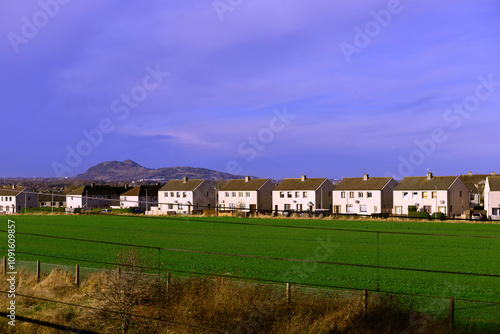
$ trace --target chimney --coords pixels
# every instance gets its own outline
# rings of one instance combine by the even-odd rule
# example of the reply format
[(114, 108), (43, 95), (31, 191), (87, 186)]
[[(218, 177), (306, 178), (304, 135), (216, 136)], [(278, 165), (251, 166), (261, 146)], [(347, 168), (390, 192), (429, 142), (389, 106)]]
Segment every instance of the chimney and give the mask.
[(495, 175), (497, 174), (493, 171), (492, 170), (491, 175), (495, 176), (493, 175)]
[(428, 171), (430, 172), (427, 172), (427, 180), (431, 180), (433, 176), (432, 172)]
[(12, 189), (15, 189), (15, 185), (12, 185)]
[(91, 183), (91, 187), (94, 188), (95, 187), (95, 183)]
[(183, 177), (183, 183), (187, 183), (188, 179), (187, 177)]
[(305, 181), (307, 179), (306, 175), (302, 175), (301, 177), (301, 181)]
[(472, 171), (469, 171), (468, 174), (470, 176), (474, 175), (473, 174)]
[(245, 182), (249, 182), (250, 178), (250, 176), (245, 176)]
[(369, 179), (369, 175), (366, 173), (364, 173), (363, 180), (365, 181)]

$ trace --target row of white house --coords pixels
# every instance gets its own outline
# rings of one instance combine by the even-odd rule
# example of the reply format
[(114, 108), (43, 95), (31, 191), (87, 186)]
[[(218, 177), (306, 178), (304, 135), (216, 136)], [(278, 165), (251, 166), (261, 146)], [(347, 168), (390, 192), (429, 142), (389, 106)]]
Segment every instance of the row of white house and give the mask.
[[(223, 211), (238, 210), (248, 212), (263, 211), (281, 213), (292, 211), (311, 211), (366, 215), (385, 213), (400, 215), (407, 215), (410, 207), (432, 214), (439, 211), (448, 217), (461, 216), (465, 211), (478, 206), (484, 206), (487, 216), (493, 219), (500, 219), (500, 177), (493, 174), (472, 174), (457, 176), (434, 176), (430, 172), (424, 177), (405, 177), (399, 183), (391, 177), (370, 177), (366, 174), (358, 178), (345, 178), (335, 186), (326, 178), (308, 178), (304, 175), (300, 178), (286, 178), (276, 185), (269, 179), (253, 179), (249, 177), (231, 180), (218, 189), (216, 182), (209, 180), (191, 180), (187, 178), (167, 182), (164, 186), (156, 185), (139, 186), (134, 188), (106, 186), (92, 184), (77, 189), (67, 194), (65, 203), (68, 208), (78, 208), (137, 207), (152, 214), (190, 214), (212, 209)], [(0, 189), (0, 213), (16, 213), (25, 208), (37, 206), (37, 196), (23, 188)]]

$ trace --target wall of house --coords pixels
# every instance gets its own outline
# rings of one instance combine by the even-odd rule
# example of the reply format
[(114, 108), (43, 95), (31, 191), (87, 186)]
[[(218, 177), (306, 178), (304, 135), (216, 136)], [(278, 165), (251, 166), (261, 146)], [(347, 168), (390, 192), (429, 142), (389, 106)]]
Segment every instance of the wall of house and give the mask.
[[(277, 205), (278, 212), (281, 213), (285, 208), (285, 204), (290, 204), (290, 210), (299, 211), (300, 209), (300, 205), (302, 205), (302, 211), (306, 211), (309, 210), (309, 204), (312, 204), (313, 208), (311, 209), (315, 210), (317, 205), (316, 198), (317, 198), (315, 190), (311, 190), (303, 191), (305, 190), (295, 191), (286, 191), (272, 190), (272, 206), (274, 211)], [(284, 197), (281, 199), (281, 193), (283, 192)], [(289, 192), (292, 197), (287, 197)], [(307, 195), (304, 198), (304, 192)], [(298, 191), (298, 197), (296, 194)]]
[(201, 210), (214, 209), (216, 205), (216, 194), (215, 185), (213, 182), (205, 181), (196, 189), (195, 188), (193, 205), (195, 210)]
[(465, 211), (469, 209), (470, 202), (469, 197), (469, 190), (467, 186), (463, 182), (459, 177), (450, 187), (449, 195), (450, 203), (450, 217), (455, 216), (462, 215)]
[[(382, 193), (380, 190), (358, 191), (354, 191), (354, 198), (349, 198), (350, 191), (340, 191), (335, 190), (333, 193), (333, 206), (340, 206), (340, 213), (345, 214), (357, 214), (370, 215), (374, 213), (381, 213), (382, 207)], [(347, 205), (352, 205), (353, 211), (351, 212), (347, 212)], [(364, 204), (366, 207), (366, 212), (361, 212), (361, 208)], [(368, 198), (367, 193), (372, 192), (372, 198)], [(342, 192), (345, 192), (345, 198), (342, 198)], [(359, 192), (363, 194), (361, 198), (359, 195)]]
[[(448, 215), (450, 214), (450, 202), (448, 196), (448, 190), (437, 190), (437, 196), (437, 198), (432, 198), (432, 192), (436, 191), (436, 190), (423, 190), (413, 191), (393, 191), (393, 214), (397, 214), (397, 206), (402, 206), (402, 215), (408, 215), (408, 206), (413, 206), (418, 203), (417, 211), (423, 211), (425, 205), (426, 206), (430, 207), (429, 213), (432, 214), (440, 211)], [(423, 198), (423, 193), (427, 191), (427, 198)], [(407, 199), (404, 198), (404, 193), (408, 193)], [(412, 194), (415, 192), (417, 193), (416, 197)]]
[(391, 213), (393, 208), (393, 191), (395, 187), (396, 187), (398, 183), (393, 179), (391, 177), (391, 179), (388, 183), (381, 191), (381, 201), (382, 213)]
[(493, 220), (500, 220), (500, 215), (493, 215), (493, 209), (499, 209), (500, 212), (500, 191), (490, 191), (489, 182), (487, 182), (484, 191), (484, 201), (485, 205), (484, 207), (487, 212), (487, 216)]
[[(229, 210), (232, 204), (236, 208), (244, 207), (246, 209), (244, 211), (248, 211), (250, 205), (254, 204), (258, 207), (258, 196), (257, 191), (218, 191), (219, 205), (219, 210)], [(226, 192), (228, 195), (230, 196), (226, 196)]]
[(258, 201), (257, 208), (260, 210), (264, 210), (269, 211), (273, 209), (272, 204), (273, 204), (272, 199), (272, 192), (276, 186), (275, 184), (268, 180), (259, 190), (258, 193)]
[[(161, 212), (170, 213), (186, 214), (192, 212), (192, 206), (194, 202), (194, 198), (193, 191), (165, 191), (160, 191), (158, 197), (159, 201), (158, 205)], [(174, 197), (170, 196), (172, 192), (174, 193)], [(167, 196), (165, 195), (167, 192)]]

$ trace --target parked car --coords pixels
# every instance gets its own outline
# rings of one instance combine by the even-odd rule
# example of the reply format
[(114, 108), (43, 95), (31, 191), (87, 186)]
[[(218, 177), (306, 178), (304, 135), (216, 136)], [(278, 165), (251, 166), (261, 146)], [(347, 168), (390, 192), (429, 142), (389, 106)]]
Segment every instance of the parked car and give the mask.
[(482, 214), (477, 212), (475, 212), (471, 214), (471, 219), (474, 220), (484, 220), (484, 218)]
[(111, 213), (111, 209), (103, 209), (102, 208), (101, 213)]

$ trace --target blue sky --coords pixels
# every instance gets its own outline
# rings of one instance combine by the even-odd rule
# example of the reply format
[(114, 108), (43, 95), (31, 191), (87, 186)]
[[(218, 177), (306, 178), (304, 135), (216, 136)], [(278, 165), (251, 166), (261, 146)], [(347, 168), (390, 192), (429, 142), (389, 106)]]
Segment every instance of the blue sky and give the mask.
[(0, 176), (68, 176), (84, 172), (90, 167), (102, 161), (131, 159), (146, 167), (192, 166), (264, 177), (350, 177), (363, 175), (364, 169), (373, 176), (396, 176), (423, 175), (428, 168), (438, 175), (497, 172), (500, 114), (500, 3), (494, 0), (474, 1), (405, 1), (253, 0), (150, 1), (140, 4), (130, 1), (95, 1), (45, 0), (25, 2), (0, 0), (0, 48), (3, 134)]

